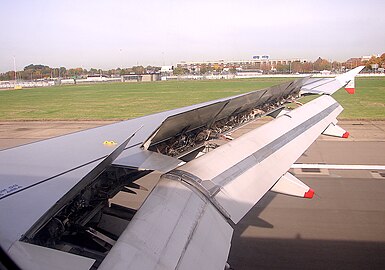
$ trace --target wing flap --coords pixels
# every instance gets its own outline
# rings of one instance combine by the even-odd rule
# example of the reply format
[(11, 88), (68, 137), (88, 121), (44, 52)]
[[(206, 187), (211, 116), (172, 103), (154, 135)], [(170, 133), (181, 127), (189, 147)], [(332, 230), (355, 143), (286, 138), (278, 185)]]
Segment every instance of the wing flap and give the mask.
[(122, 167), (136, 168), (140, 170), (156, 170), (162, 172), (167, 172), (175, 168), (180, 165), (183, 161), (179, 159), (164, 155), (156, 152), (145, 150), (141, 148), (137, 148), (132, 153), (121, 158), (119, 158), (113, 162), (113, 166)]
[(192, 265), (200, 266), (205, 269), (223, 269), (229, 252), (232, 233), (232, 228), (216, 209), (211, 205), (207, 199), (194, 189), (176, 179), (162, 177), (158, 184), (151, 193), (102, 263), (98, 269), (191, 269)]

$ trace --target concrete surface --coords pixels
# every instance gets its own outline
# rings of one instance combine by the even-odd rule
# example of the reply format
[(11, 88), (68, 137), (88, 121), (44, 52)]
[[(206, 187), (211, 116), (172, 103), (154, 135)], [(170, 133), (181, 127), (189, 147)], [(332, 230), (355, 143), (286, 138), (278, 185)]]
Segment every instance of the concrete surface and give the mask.
[[(235, 229), (229, 258), (229, 262), (233, 269), (385, 269), (385, 171), (322, 170), (310, 172), (305, 172), (300, 169), (290, 171), (315, 190), (316, 194), (312, 200), (300, 199), (270, 192), (239, 222)], [(351, 138), (345, 139), (323, 136), (319, 137), (297, 162), (301, 163), (350, 164), (385, 165), (385, 121), (370, 122), (360, 121), (343, 121), (339, 124), (351, 133)]]

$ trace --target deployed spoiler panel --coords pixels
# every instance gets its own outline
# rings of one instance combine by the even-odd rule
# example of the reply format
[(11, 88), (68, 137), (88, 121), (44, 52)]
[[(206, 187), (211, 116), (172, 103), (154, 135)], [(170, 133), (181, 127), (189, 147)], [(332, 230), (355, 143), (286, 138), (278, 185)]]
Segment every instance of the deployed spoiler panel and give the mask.
[(163, 141), (183, 132), (187, 132), (203, 126), (210, 122), (214, 116), (219, 113), (228, 101), (222, 101), (216, 103), (177, 114), (169, 117), (164, 121), (162, 123), (158, 129), (150, 136), (151, 144), (155, 144)]
[(279, 85), (251, 92), (234, 97), (221, 100), (212, 104), (168, 117), (151, 136), (147, 139), (143, 145), (147, 148), (154, 145), (169, 139), (177, 135), (188, 132), (201, 127), (210, 127), (217, 121), (222, 120), (240, 113), (256, 109), (261, 110), (256, 113), (260, 116), (273, 111), (283, 104), (290, 95), (297, 95), (301, 87), (308, 79), (308, 77), (304, 77), (291, 82), (286, 82)]

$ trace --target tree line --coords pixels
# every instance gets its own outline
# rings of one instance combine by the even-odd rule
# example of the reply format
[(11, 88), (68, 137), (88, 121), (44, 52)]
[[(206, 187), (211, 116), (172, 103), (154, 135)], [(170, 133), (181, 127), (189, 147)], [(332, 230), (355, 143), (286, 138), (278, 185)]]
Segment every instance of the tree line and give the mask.
[[(30, 64), (20, 71), (17, 71), (15, 76), (15, 71), (8, 71), (0, 74), (0, 80), (14, 80), (16, 75), (16, 80), (35, 80), (53, 78), (78, 78), (93, 75), (105, 75), (111, 77), (132, 74), (137, 75), (150, 74), (159, 72), (161, 68), (156, 66), (135, 66), (127, 68), (119, 68), (107, 70), (92, 68), (88, 70), (80, 67), (68, 69), (64, 67), (51, 67), (39, 64), (38, 65)], [(329, 61), (320, 57), (315, 62), (305, 62), (295, 61), (288, 64), (280, 64), (272, 65), (271, 62), (264, 63), (257, 66), (254, 64), (242, 65), (241, 69), (259, 69), (267, 73), (273, 72), (282, 73), (307, 73), (318, 72), (323, 70), (338, 71), (345, 69), (351, 69), (364, 64), (368, 70), (379, 68), (385, 68), (385, 53), (378, 57), (373, 56), (368, 60), (363, 60), (360, 58), (352, 58), (344, 62)], [(213, 65), (201, 64), (197, 72), (181, 67), (175, 67), (173, 75), (196, 74), (222, 73), (225, 71), (229, 73), (236, 73), (238, 66), (233, 66)]]
[[(149, 66), (145, 67), (141, 66), (135, 66), (128, 68), (119, 68), (107, 70), (92, 68), (88, 70), (80, 67), (76, 68), (72, 68), (68, 69), (64, 67), (51, 67), (44, 65), (39, 64), (35, 65), (31, 63), (22, 70), (16, 72), (16, 80), (36, 80), (54, 78), (78, 78), (93, 75), (105, 75), (110, 77), (131, 74), (141, 75), (151, 73), (155, 73), (159, 71), (161, 67)], [(13, 80), (15, 79), (15, 71), (8, 71), (0, 74), (0, 80), (4, 81)]]

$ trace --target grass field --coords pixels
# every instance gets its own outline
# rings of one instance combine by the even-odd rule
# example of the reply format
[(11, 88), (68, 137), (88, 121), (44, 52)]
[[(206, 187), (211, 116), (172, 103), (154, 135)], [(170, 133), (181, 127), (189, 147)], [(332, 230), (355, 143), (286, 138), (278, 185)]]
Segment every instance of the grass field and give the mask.
[[(83, 85), (0, 91), (0, 120), (105, 120), (109, 119), (114, 120), (132, 118), (152, 113), (234, 95), (278, 84), (293, 79), (283, 78), (259, 78), (255, 79), (229, 80), (197, 81), (182, 81), (139, 83), (119, 83)], [(340, 91), (335, 94), (335, 98), (340, 102), (345, 109), (339, 118), (358, 119), (385, 119), (385, 78), (358, 78), (356, 85), (356, 95), (349, 95), (344, 91)]]
[(356, 93), (353, 95), (349, 95), (344, 91), (338, 91), (333, 95), (336, 100), (340, 102), (344, 109), (339, 118), (342, 119), (371, 119), (376, 120), (381, 119), (385, 120), (385, 77), (368, 77), (364, 78), (356, 78)]

